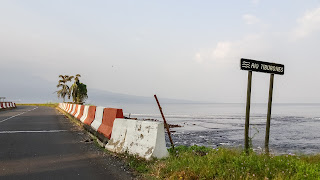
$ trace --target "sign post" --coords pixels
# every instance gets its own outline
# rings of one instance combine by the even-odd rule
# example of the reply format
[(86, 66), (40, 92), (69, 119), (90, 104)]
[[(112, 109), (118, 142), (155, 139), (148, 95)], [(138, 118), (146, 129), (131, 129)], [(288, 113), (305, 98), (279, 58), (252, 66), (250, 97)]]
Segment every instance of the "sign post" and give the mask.
[(269, 94), (268, 107), (267, 118), (266, 127), (265, 146), (265, 150), (268, 155), (269, 151), (269, 142), (270, 126), (271, 118), (272, 100), (273, 92), (274, 74), (284, 75), (284, 65), (280, 64), (258, 61), (250, 59), (246, 59), (242, 58), (240, 61), (240, 66), (241, 70), (247, 70), (248, 72), (248, 77), (247, 96), (246, 109), (245, 130), (245, 150), (248, 155), (249, 151), (249, 127), (250, 111), (251, 93), (252, 75), (252, 71), (258, 72), (269, 73), (270, 73), (270, 79)]
[(247, 94), (246, 111), (245, 128), (245, 148), (247, 155), (249, 152), (249, 123), (250, 125), (249, 121), (250, 113), (251, 95), (252, 78), (252, 71), (248, 71), (248, 77)]
[(268, 106), (267, 118), (266, 127), (265, 144), (265, 151), (268, 155), (269, 151), (269, 137), (270, 129), (271, 113), (272, 101), (273, 91), (274, 75), (275, 74), (271, 74), (270, 77), (269, 95)]

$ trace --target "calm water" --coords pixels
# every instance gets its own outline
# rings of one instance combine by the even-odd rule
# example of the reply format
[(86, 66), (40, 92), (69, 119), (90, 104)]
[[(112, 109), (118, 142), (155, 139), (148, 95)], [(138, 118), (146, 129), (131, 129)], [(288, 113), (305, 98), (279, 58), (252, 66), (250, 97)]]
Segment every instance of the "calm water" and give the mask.
[[(177, 128), (173, 128), (173, 139), (176, 144), (185, 145), (203, 145), (212, 147), (225, 146), (242, 146), (244, 137), (245, 108), (245, 104), (161, 104), (168, 123), (173, 124), (178, 124), (184, 127)], [(320, 104), (273, 104), (270, 137), (270, 147), (274, 153), (320, 153)], [(259, 151), (264, 147), (265, 128), (267, 104), (251, 104), (250, 129), (250, 136), (253, 137), (253, 147)], [(103, 105), (105, 106), (122, 108), (125, 116), (135, 117), (139, 119), (157, 119), (163, 121), (156, 104), (128, 104), (124, 105), (116, 104), (111, 105)]]

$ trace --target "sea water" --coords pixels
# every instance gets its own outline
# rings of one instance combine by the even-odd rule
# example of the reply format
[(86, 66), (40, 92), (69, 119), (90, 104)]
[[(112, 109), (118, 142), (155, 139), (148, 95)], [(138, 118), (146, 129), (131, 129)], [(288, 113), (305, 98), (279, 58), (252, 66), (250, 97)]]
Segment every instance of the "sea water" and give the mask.
[[(243, 146), (244, 142), (245, 104), (230, 104), (216, 103), (214, 104), (162, 104), (162, 109), (168, 123), (179, 125), (183, 127), (171, 128), (173, 140), (176, 145), (193, 145), (206, 146), (215, 148), (221, 146), (230, 146), (234, 147)], [(272, 111), (269, 146), (274, 153), (300, 153), (311, 154), (320, 152), (320, 104), (273, 104)], [(257, 151), (263, 151), (264, 145), (267, 111), (267, 104), (251, 104), (250, 123), (250, 130), (249, 134), (252, 139), (252, 146)], [(113, 104), (112, 107), (122, 108), (125, 116), (140, 119), (156, 119), (162, 122), (162, 117), (156, 104)], [(170, 146), (168, 139), (167, 146)]]

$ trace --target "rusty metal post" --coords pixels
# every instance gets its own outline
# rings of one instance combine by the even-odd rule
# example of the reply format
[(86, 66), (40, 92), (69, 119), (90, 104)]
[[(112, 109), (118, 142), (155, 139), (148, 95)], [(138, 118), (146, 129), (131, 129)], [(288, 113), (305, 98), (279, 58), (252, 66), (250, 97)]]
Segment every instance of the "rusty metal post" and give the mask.
[(172, 140), (170, 130), (168, 125), (165, 119), (164, 115), (162, 111), (162, 109), (158, 100), (157, 96), (155, 94), (154, 96), (157, 103), (161, 114), (164, 121), (164, 124), (167, 130), (167, 131), (170, 141), (172, 148), (173, 149), (174, 149), (174, 145)]
[(250, 141), (249, 143), (249, 128), (250, 122), (249, 124), (250, 115), (250, 111), (251, 95), (252, 78), (252, 71), (248, 71), (248, 77), (247, 94), (246, 110), (245, 125), (245, 150), (248, 155), (249, 153), (249, 147), (250, 149), (249, 145)]

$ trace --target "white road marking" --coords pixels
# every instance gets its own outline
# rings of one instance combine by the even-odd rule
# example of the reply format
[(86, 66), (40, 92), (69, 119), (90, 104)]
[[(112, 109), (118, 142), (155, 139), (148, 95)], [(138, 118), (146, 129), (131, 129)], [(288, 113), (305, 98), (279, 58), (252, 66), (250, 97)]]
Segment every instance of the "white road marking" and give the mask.
[(34, 110), (38, 108), (39, 107), (35, 107), (35, 108), (21, 113), (10, 117), (0, 121), (0, 123), (4, 122), (8, 120), (21, 115)]
[(52, 133), (61, 132), (65, 132), (68, 130), (41, 130), (39, 131), (0, 131), (0, 134), (7, 134), (22, 133)]

